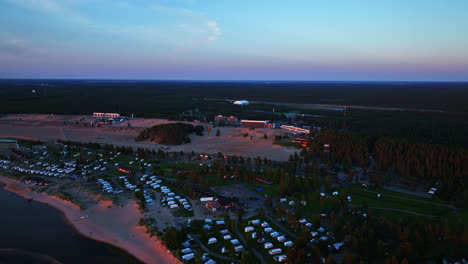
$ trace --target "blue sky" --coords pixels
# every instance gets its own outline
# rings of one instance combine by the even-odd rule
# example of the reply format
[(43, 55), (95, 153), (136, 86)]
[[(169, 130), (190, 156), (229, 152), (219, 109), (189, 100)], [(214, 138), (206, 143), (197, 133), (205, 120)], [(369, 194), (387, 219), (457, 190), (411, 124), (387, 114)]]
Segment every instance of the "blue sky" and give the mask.
[(0, 78), (76, 78), (131, 79), (212, 80), (367, 80), (448, 81), (468, 81), (468, 0), (294, 0), (290, 1), (268, 0), (168, 0), (164, 1), (148, 0), (0, 0)]

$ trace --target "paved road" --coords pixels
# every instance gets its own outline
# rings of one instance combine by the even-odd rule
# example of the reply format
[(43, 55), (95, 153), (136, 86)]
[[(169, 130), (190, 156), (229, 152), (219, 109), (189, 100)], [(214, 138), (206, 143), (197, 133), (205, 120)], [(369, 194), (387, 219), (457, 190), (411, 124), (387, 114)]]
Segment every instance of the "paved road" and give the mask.
[(209, 250), (204, 244), (200, 242), (198, 236), (196, 235), (192, 235), (193, 238), (195, 242), (197, 242), (202, 249), (206, 252), (213, 256), (218, 258), (221, 259), (237, 263), (240, 263), (240, 261), (232, 258), (220, 255)]

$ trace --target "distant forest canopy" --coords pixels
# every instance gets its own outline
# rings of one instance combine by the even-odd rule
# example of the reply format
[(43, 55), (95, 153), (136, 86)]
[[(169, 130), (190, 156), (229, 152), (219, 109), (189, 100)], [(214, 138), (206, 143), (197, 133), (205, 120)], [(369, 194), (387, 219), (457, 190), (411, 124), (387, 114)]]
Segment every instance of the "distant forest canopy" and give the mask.
[(193, 126), (192, 124), (180, 123), (172, 123), (168, 124), (156, 125), (150, 128), (145, 129), (141, 131), (135, 140), (138, 141), (149, 139), (156, 142), (171, 145), (179, 145), (184, 143), (188, 143), (191, 141), (188, 135), (194, 132), (201, 137), (203, 134), (204, 126)]
[[(94, 112), (117, 112), (126, 116), (167, 118), (171, 120), (203, 120), (212, 121), (215, 115), (233, 115), (243, 119), (259, 119), (275, 121), (292, 121), (281, 113), (292, 111), (305, 114), (296, 119), (331, 128), (342, 129), (376, 138), (388, 136), (418, 142), (468, 148), (468, 83), (351, 83), (337, 82), (333, 83), (301, 82), (164, 82), (57, 80), (0, 80), (0, 113), (90, 114)], [(258, 103), (240, 107), (222, 99), (243, 99), (258, 101), (319, 104), (355, 105), (400, 108), (441, 110), (445, 112), (401, 111), (390, 111), (352, 108), (348, 108), (345, 117), (343, 111), (313, 108), (309, 109), (298, 108), (293, 105)], [(195, 115), (187, 112), (198, 110)]]
[(10, 98), (14, 98), (18, 96), (22, 98), (28, 94), (32, 96), (31, 92), (32, 88), (37, 91), (36, 95), (61, 96), (71, 95), (99, 97), (103, 95), (113, 98), (123, 94), (132, 97), (137, 96), (148, 96), (152, 98), (159, 96), (181, 96), (201, 98), (235, 99), (243, 99), (259, 101), (319, 104), (353, 105), (429, 109), (463, 112), (468, 112), (468, 107), (466, 103), (468, 96), (468, 83), (376, 82), (213, 82), (191, 81), (106, 81), (80, 80), (0, 80), (0, 92)]
[[(352, 165), (367, 168), (373, 160), (369, 159), (371, 152), (375, 154), (375, 162), (378, 170), (389, 171), (399, 174), (399, 182), (413, 187), (421, 184), (432, 187), (437, 185), (438, 191), (437, 195), (442, 199), (452, 201), (461, 206), (465, 206), (468, 201), (468, 151), (461, 148), (453, 148), (421, 143), (411, 143), (405, 140), (401, 140), (385, 137), (375, 140), (371, 138), (349, 133), (345, 133), (332, 130), (327, 130), (310, 143), (308, 151), (305, 155), (305, 159), (310, 160), (314, 158), (330, 160), (331, 164), (340, 163), (349, 169)], [(330, 144), (329, 152), (324, 151), (323, 144)], [(383, 179), (369, 179), (373, 181), (383, 181)]]

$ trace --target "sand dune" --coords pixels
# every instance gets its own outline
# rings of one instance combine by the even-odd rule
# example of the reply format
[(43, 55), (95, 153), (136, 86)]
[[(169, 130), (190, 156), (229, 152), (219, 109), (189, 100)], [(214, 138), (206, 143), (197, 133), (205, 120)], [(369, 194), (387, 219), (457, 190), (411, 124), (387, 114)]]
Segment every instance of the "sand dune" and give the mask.
[[(85, 142), (95, 142), (123, 146), (142, 147), (156, 150), (165, 145), (153, 144), (149, 141), (135, 142), (135, 138), (141, 129), (158, 124), (169, 123), (173, 121), (158, 119), (135, 119), (118, 124), (100, 127), (89, 127), (89, 117), (81, 116), (64, 116), (36, 115), (30, 114), (28, 115), (6, 115), (0, 118), (0, 137), (19, 137), (31, 139), (37, 139), (46, 142), (54, 142), (58, 139)], [(191, 135), (191, 143), (177, 146), (169, 146), (171, 151), (178, 151), (214, 154), (219, 152), (229, 155), (240, 155), (254, 158), (258, 156), (267, 158), (272, 160), (285, 161), (297, 150), (272, 144), (275, 135), (283, 133), (279, 130), (273, 129), (257, 129), (253, 130), (229, 127), (213, 128), (202, 137)], [(216, 129), (220, 129), (221, 135), (216, 137)], [(132, 122), (131, 128), (127, 126), (126, 122)], [(248, 133), (249, 137), (244, 137), (243, 133)], [(268, 139), (262, 137), (267, 133)], [(210, 126), (204, 123), (205, 128)]]

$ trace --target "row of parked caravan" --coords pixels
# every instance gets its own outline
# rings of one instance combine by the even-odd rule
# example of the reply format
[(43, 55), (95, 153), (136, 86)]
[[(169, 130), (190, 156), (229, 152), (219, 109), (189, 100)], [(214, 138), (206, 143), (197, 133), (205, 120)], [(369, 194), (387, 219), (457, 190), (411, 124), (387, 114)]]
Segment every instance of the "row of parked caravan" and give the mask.
[[(219, 231), (220, 236), (223, 240), (228, 241), (232, 244), (236, 253), (239, 254), (244, 251), (245, 251), (245, 249), (241, 244), (238, 239), (234, 239), (228, 229), (223, 229)], [(206, 230), (211, 230), (212, 228), (212, 220), (210, 219), (205, 219), (205, 224), (202, 228)], [(212, 237), (208, 239), (207, 243), (208, 245), (217, 243), (218, 239), (216, 237)], [(215, 222), (217, 226), (225, 226), (225, 222), (221, 220)], [(226, 253), (228, 252), (226, 248), (222, 246), (221, 251), (221, 253)]]
[[(191, 248), (191, 241), (193, 241), (193, 239), (189, 233), (187, 236), (188, 240), (182, 243), (181, 250), (182, 254), (181, 258), (183, 262), (187, 262), (195, 258), (195, 253)], [(208, 253), (204, 253), (201, 258), (204, 264), (216, 264), (216, 261), (215, 261), (210, 258)]]
[(187, 199), (181, 197), (172, 192), (171, 191), (170, 189), (164, 186), (162, 186), (161, 190), (165, 195), (161, 202), (162, 202), (164, 207), (166, 203), (169, 208), (179, 208), (179, 204), (180, 205), (185, 209), (191, 211), (192, 209), (191, 205), (188, 203)]
[(164, 183), (155, 176), (144, 175), (139, 179), (143, 182), (149, 187), (157, 191), (159, 191), (164, 195), (161, 201), (163, 206), (168, 206), (172, 209), (179, 208), (179, 205), (185, 209), (191, 211), (192, 208), (187, 199), (181, 197), (172, 192), (171, 189), (163, 185)]
[(143, 194), (145, 201), (147, 205), (154, 205), (155, 203), (154, 201), (147, 192), (146, 190), (143, 190)]
[(7, 160), (0, 160), (0, 168), (7, 170), (10, 169), (20, 172), (31, 174), (46, 176), (53, 177), (64, 177), (68, 174), (74, 173), (76, 164), (74, 162), (70, 163), (64, 163), (64, 167), (60, 168), (60, 166), (56, 164), (51, 164), (39, 162), (35, 163), (37, 164), (32, 164), (28, 165), (28, 168), (24, 168), (19, 166), (15, 166), (11, 167), (11, 162)]
[(126, 177), (127, 176), (120, 176), (119, 179), (122, 179), (124, 181), (124, 185), (128, 190), (133, 191), (140, 191), (138, 190), (136, 185), (130, 183)]
[(139, 159), (137, 156), (135, 159), (135, 162), (133, 161), (129, 161), (129, 165), (134, 165), (136, 161), (137, 165), (138, 164), (145, 167), (152, 167), (152, 164), (150, 163), (143, 162), (146, 160), (142, 159)]
[(114, 190), (114, 189), (109, 182), (100, 178), (98, 179), (97, 180), (99, 185), (101, 185), (104, 192), (116, 194), (119, 194), (123, 192), (122, 190)]
[(5, 170), (11, 169), (10, 168), (10, 166), (11, 162), (7, 160), (0, 160), (0, 168), (1, 168)]
[(267, 236), (268, 235), (273, 239), (277, 239), (278, 243), (282, 243), (286, 247), (291, 247), (294, 242), (287, 240), (286, 235), (277, 232), (271, 228), (268, 222), (264, 221), (263, 223), (258, 219), (254, 220), (248, 221), (248, 226), (245, 227), (244, 230), (245, 233), (250, 233), (251, 237), (255, 239), (259, 236), (255, 230), (255, 226), (260, 230), (262, 237), (258, 238), (257, 241), (259, 243), (263, 243), (263, 249), (268, 250), (268, 254), (273, 255), (274, 260), (278, 262), (282, 262), (286, 261), (286, 255), (282, 254), (283, 252), (282, 248), (274, 248), (274, 244), (268, 241)]
[(140, 179), (141, 182), (147, 184), (145, 185), (151, 188), (156, 190), (161, 187), (162, 183), (162, 180), (157, 179), (157, 177), (155, 176), (149, 176), (148, 178), (148, 175), (143, 175)]
[[(66, 175), (56, 172), (57, 173), (52, 172), (44, 171), (46, 170), (29, 169), (16, 166), (10, 168), (12, 169), (12, 170), (25, 173), (39, 175), (47, 176), (52, 177), (63, 177)], [(8, 166), (1, 167), (5, 169), (10, 169), (9, 166)]]

